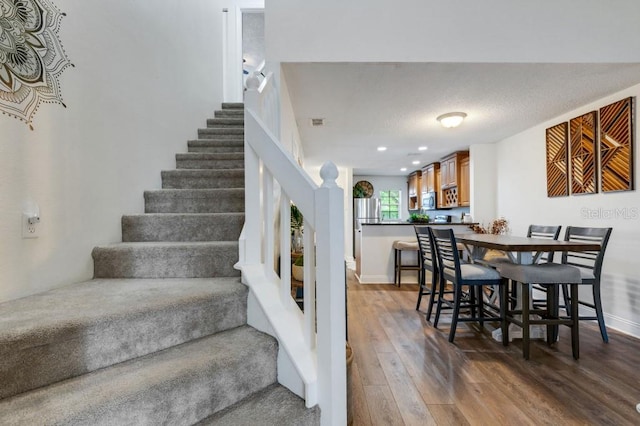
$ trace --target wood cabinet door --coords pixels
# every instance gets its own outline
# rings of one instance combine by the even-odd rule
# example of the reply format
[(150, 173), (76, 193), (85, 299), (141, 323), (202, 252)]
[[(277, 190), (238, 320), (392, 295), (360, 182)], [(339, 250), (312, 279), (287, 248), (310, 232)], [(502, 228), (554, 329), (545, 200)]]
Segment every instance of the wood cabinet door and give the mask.
[(467, 157), (462, 159), (459, 166), (460, 170), (460, 181), (458, 186), (459, 202), (459, 206), (470, 206), (470, 167), (469, 158)]
[(446, 187), (449, 183), (448, 164), (448, 159), (447, 161), (443, 161), (441, 162), (440, 171), (440, 179), (441, 185), (442, 187)]
[(422, 193), (429, 192), (430, 177), (429, 176), (431, 172), (432, 174), (432, 166), (428, 166), (422, 169), (422, 180), (421, 191)]
[(448, 184), (449, 186), (453, 186), (457, 185), (457, 158), (455, 157), (447, 161), (448, 165), (447, 167), (448, 171)]

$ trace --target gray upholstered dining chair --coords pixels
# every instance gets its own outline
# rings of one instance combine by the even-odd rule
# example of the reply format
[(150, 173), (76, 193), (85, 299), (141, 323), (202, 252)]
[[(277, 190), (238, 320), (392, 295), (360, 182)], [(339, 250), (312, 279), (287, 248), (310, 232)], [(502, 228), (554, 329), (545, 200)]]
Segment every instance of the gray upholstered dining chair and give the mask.
[[(431, 228), (431, 233), (438, 260), (439, 274), (439, 293), (443, 295), (447, 280), (453, 284), (453, 301), (438, 296), (436, 313), (433, 326), (437, 328), (441, 312), (444, 304), (453, 309), (453, 313), (449, 335), (449, 341), (453, 343), (458, 322), (478, 322), (482, 328), (485, 321), (499, 321), (502, 329), (504, 346), (508, 344), (508, 333), (506, 329), (506, 312), (507, 296), (505, 288), (506, 283), (497, 271), (491, 268), (475, 264), (465, 264), (461, 263), (454, 234), (452, 229), (439, 229)], [(487, 306), (484, 301), (484, 289), (488, 286), (494, 286), (498, 288), (499, 294), (499, 306)], [(471, 315), (467, 317), (460, 316), (462, 308), (469, 308)], [(463, 299), (463, 291), (466, 286), (469, 296)], [(490, 310), (484, 309), (487, 307), (493, 308)]]
[[(547, 326), (547, 341), (549, 345), (555, 342), (557, 334), (556, 328), (560, 325), (565, 325), (571, 327), (572, 354), (575, 359), (579, 359), (579, 334), (577, 305), (572, 306), (567, 316), (560, 316), (558, 306), (559, 290), (560, 286), (570, 287), (571, 297), (576, 301), (578, 297), (578, 286), (581, 281), (580, 270), (574, 266), (551, 263), (547, 263), (526, 265), (509, 263), (505, 262), (496, 267), (502, 277), (513, 282), (514, 287), (521, 286), (521, 309), (511, 308), (507, 311), (507, 323), (513, 323), (523, 328), (523, 355), (525, 359), (529, 359), (530, 353), (530, 325), (541, 324)], [(546, 305), (530, 306), (530, 287), (534, 283), (545, 288), (546, 292)]]
[(605, 251), (613, 228), (580, 227), (570, 226), (566, 228), (565, 241), (579, 241), (593, 243), (598, 243), (601, 247), (599, 251), (587, 252), (565, 252), (562, 254), (561, 263), (565, 265), (570, 265), (578, 268), (581, 274), (581, 279), (580, 284), (591, 286), (592, 292), (593, 302), (579, 299), (569, 294), (566, 284), (563, 287), (563, 295), (567, 311), (571, 310), (574, 304), (586, 306), (595, 310), (595, 315), (583, 315), (579, 316), (579, 320), (597, 320), (602, 338), (604, 342), (608, 342), (608, 335), (606, 330), (603, 312), (601, 296), (601, 275)]

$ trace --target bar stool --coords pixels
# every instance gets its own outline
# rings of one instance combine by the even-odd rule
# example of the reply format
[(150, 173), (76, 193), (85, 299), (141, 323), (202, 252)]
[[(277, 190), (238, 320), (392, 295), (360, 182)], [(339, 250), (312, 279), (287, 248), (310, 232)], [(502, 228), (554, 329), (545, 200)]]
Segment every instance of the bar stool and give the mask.
[[(394, 284), (401, 286), (401, 272), (404, 270), (414, 270), (418, 272), (418, 283), (420, 282), (421, 272), (422, 266), (421, 268), (419, 245), (417, 241), (410, 242), (410, 241), (395, 240), (392, 246), (394, 250)], [(402, 251), (412, 251), (416, 253), (416, 264), (402, 264)]]

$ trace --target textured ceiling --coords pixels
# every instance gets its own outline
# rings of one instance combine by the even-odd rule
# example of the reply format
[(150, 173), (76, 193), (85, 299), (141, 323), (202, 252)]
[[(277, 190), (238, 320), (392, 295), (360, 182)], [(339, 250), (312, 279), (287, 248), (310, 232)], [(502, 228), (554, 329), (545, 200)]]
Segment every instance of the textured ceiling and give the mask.
[[(640, 83), (640, 64), (490, 64), (468, 63), (411, 63), (377, 64), (364, 63), (300, 64), (289, 63), (283, 66), (302, 140), (306, 164), (316, 166), (330, 159), (340, 166), (354, 168), (354, 174), (387, 175), (402, 175), (400, 167), (407, 167), (409, 171), (421, 167), (410, 164), (414, 160), (421, 160), (421, 165), (436, 161), (452, 151), (468, 148), (471, 144), (496, 142), (605, 96)], [(455, 129), (443, 129), (436, 120), (437, 116), (452, 111), (465, 111), (468, 115), (463, 125)], [(324, 127), (311, 127), (310, 118), (325, 118)], [(377, 152), (376, 148), (382, 145), (388, 148), (386, 152)], [(418, 152), (418, 146), (428, 146), (428, 151)]]

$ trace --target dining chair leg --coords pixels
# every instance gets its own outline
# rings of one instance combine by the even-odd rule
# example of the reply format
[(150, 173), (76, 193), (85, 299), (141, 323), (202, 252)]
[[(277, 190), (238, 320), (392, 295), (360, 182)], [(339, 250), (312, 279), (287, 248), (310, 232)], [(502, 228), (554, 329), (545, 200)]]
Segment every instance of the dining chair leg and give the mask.
[[(429, 304), (427, 309), (426, 318), (427, 321), (430, 321), (433, 306), (435, 298), (436, 289), (438, 280), (437, 279), (438, 275), (436, 271), (433, 271), (432, 274), (430, 295), (429, 300)], [(440, 290), (438, 298), (442, 297), (442, 290)], [(424, 271), (423, 276), (424, 278)]]
[(478, 315), (479, 320), (478, 321), (481, 329), (484, 329), (484, 295), (484, 288), (482, 285), (478, 286), (477, 285)]
[(593, 300), (595, 308), (596, 315), (602, 338), (605, 343), (608, 343), (608, 337), (606, 329), (603, 315), (603, 311), (601, 298), (600, 287), (599, 283), (592, 284), (593, 296)]
[(455, 336), (457, 325), (462, 295), (462, 286), (455, 284), (454, 299), (454, 305), (450, 331), (449, 336), (449, 342), (453, 343)]
[[(559, 285), (551, 285), (546, 287), (546, 297), (547, 315), (553, 318), (558, 318), (559, 314)], [(559, 326), (556, 324), (546, 325), (547, 333), (547, 344), (550, 345), (554, 343), (558, 340), (558, 332)]]
[(434, 321), (434, 328), (437, 328), (442, 308), (442, 299), (444, 292), (446, 281), (444, 277), (443, 276), (439, 276), (439, 294), (437, 303), (436, 314)]
[(498, 286), (499, 295), (500, 301), (500, 314), (501, 320), (500, 324), (502, 333), (502, 340), (503, 346), (508, 346), (509, 343), (508, 338), (508, 328), (509, 324), (507, 320), (508, 293), (508, 280), (503, 279), (502, 284)]
[[(571, 328), (572, 338), (572, 351), (574, 359), (578, 360), (579, 356), (579, 326), (578, 307), (578, 303), (573, 303), (571, 306), (571, 312), (572, 324)], [(571, 293), (571, 297), (573, 301), (578, 301), (578, 284), (571, 284), (570, 287)]]
[(522, 340), (523, 348), (523, 354), (524, 358), (528, 360), (530, 357), (530, 328), (529, 324), (530, 316), (529, 283), (521, 283), (522, 303), (522, 330), (523, 336)]
[(419, 274), (418, 279), (419, 287), (419, 291), (418, 298), (416, 306), (416, 310), (419, 310), (424, 290), (426, 286), (426, 284)]

